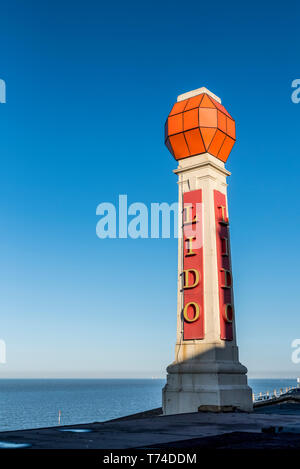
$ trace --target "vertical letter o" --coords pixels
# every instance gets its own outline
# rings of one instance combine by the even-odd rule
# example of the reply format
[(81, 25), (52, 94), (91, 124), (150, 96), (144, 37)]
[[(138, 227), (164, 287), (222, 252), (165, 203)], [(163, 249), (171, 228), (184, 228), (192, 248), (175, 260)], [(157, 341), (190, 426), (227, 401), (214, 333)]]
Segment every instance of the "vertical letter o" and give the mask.
[(225, 322), (230, 323), (234, 322), (233, 321), (233, 309), (231, 304), (225, 304), (224, 306), (224, 310), (223, 317), (225, 321)]
[[(194, 302), (190, 302), (186, 304), (184, 308), (183, 314), (185, 321), (190, 323), (194, 322), (198, 320), (200, 315), (200, 309), (198, 304)], [(191, 320), (188, 316), (188, 310), (189, 306), (192, 306), (194, 310), (194, 315), (192, 319)]]

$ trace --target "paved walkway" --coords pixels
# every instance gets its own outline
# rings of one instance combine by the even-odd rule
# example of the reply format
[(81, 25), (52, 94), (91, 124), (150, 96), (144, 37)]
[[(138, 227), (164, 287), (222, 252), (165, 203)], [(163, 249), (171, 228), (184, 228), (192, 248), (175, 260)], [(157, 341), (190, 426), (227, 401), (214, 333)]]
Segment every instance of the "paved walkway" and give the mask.
[[(81, 425), (55, 427), (40, 429), (12, 431), (0, 433), (0, 442), (9, 442), (22, 444), (27, 443), (33, 448), (45, 448), (49, 449), (60, 448), (73, 448), (121, 449), (141, 447), (146, 447), (178, 441), (207, 437), (234, 432), (261, 432), (262, 428), (274, 426), (288, 427), (294, 431), (300, 431), (300, 417), (299, 406), (296, 404), (287, 414), (277, 413), (224, 413), (220, 414), (206, 413), (185, 414), (170, 416), (150, 416), (145, 413), (142, 419), (138, 417), (100, 423), (93, 423)], [(77, 432), (69, 431), (73, 429)]]

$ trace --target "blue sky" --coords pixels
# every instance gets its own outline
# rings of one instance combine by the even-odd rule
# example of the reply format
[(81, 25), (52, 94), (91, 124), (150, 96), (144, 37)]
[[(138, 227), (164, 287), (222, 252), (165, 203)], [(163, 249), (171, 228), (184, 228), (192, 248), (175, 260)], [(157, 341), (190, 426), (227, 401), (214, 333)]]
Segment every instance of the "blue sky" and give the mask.
[(299, 132), (300, 106), (291, 102), (291, 82), (299, 76), (299, 2), (274, 3), (253, 1), (248, 4), (237, 2), (164, 1), (140, 2), (57, 1), (47, 2), (13, 0), (1, 7), (0, 28), (0, 77), (7, 83), (7, 104), (0, 104), (1, 137), (0, 142), (1, 267), (0, 272), (1, 321), (0, 336), (7, 343), (7, 365), (0, 365), (0, 377), (72, 377), (131, 377), (164, 376), (166, 366), (173, 360), (176, 331), (177, 240), (101, 240), (96, 237), (96, 206), (103, 201), (115, 203), (119, 194), (128, 194), (128, 202), (174, 202), (177, 198), (176, 176), (171, 171), (177, 166), (163, 143), (164, 122), (178, 94), (203, 86), (217, 94), (236, 120), (238, 140), (226, 165), (232, 173), (229, 183), (229, 201), (238, 339), (241, 361), (248, 366), (250, 376), (300, 376), (300, 366), (291, 362), (291, 341), (300, 337), (299, 280), (299, 224)]

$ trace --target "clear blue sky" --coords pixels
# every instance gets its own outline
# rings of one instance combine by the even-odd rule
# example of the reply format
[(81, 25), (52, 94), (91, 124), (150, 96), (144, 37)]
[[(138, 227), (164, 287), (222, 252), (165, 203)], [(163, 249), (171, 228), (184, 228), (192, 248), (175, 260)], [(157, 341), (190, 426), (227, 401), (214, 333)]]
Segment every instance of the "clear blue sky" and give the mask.
[(300, 77), (299, 58), (299, 2), (207, 2), (191, 1), (113, 2), (56, 0), (49, 2), (11, 0), (1, 5), (0, 28), (0, 77), (7, 82), (7, 104), (0, 104), (1, 136), (0, 140), (1, 268), (0, 296), (1, 310), (0, 337), (7, 342), (7, 366), (0, 365), (0, 377), (69, 376), (129, 377), (164, 376), (166, 366), (173, 360), (176, 329), (177, 240), (101, 240), (95, 235), (97, 205), (103, 201), (116, 202), (118, 194), (128, 194), (128, 202), (174, 202), (177, 198), (176, 176), (171, 171), (177, 166), (163, 143), (164, 121), (178, 94), (203, 86), (217, 94), (236, 120), (238, 141), (231, 154), (227, 167), (232, 173), (229, 183), (229, 196), (238, 337), (241, 361), (248, 366), (250, 376), (300, 376), (300, 366), (291, 362), (291, 341), (300, 337), (299, 272), (299, 174), (300, 170), (299, 139), (300, 106), (291, 102), (291, 81)]

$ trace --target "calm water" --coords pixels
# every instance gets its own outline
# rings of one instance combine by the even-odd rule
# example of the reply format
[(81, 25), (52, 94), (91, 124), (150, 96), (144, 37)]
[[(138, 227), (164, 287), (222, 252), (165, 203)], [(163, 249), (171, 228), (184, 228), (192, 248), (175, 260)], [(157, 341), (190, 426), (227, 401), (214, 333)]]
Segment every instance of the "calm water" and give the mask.
[[(165, 383), (163, 379), (133, 379), (129, 380), (119, 379), (63, 380), (16, 380), (0, 379), (0, 431), (49, 426), (54, 426), (58, 424), (58, 413), (61, 409), (61, 424), (72, 424), (106, 420), (154, 408), (161, 406), (161, 390)], [(296, 385), (296, 380), (249, 380), (250, 385), (255, 393), (264, 392)]]

